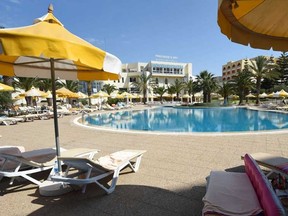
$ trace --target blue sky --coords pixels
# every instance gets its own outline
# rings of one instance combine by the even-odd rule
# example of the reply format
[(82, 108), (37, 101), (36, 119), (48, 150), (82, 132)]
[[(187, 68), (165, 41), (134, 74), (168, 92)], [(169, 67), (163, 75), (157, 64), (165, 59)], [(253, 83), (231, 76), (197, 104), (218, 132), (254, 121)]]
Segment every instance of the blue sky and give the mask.
[(135, 0), (36, 0), (0, 0), (0, 25), (6, 28), (23, 26), (32, 24), (34, 19), (42, 16), (47, 13), (47, 8), (51, 2), (54, 7), (54, 14), (64, 25), (69, 31), (86, 40), (94, 45), (111, 53), (119, 57), (122, 63), (145, 62), (156, 60), (156, 55), (160, 55), (176, 57), (178, 62), (191, 62), (193, 65), (193, 76), (206, 69), (217, 76), (221, 74), (222, 65), (231, 60), (234, 61), (245, 58), (251, 58), (260, 55), (279, 57), (281, 52), (266, 51), (252, 48), (231, 42), (221, 33), (217, 23), (217, 14), (218, 0), (212, 0)]

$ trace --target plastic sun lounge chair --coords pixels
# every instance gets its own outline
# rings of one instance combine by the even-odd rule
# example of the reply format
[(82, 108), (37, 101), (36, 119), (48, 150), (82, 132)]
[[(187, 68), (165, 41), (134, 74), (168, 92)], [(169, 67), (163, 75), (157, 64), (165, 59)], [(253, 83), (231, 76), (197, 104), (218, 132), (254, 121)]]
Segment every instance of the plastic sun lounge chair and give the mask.
[[(61, 176), (51, 176), (52, 181), (61, 182), (66, 183), (72, 185), (78, 185), (83, 186), (82, 193), (84, 193), (86, 189), (87, 184), (95, 183), (99, 186), (108, 194), (112, 193), (114, 190), (121, 170), (129, 165), (133, 172), (137, 172), (139, 168), (141, 161), (142, 155), (147, 151), (143, 150), (122, 150), (103, 157), (101, 157), (96, 160), (91, 160), (86, 158), (64, 157), (59, 158), (63, 163), (67, 165), (66, 172)], [(105, 187), (100, 181), (102, 179), (113, 174), (113, 178), (111, 184)], [(72, 173), (69, 171), (75, 171), (76, 168), (77, 172)]]
[[(7, 151), (1, 147), (0, 157), (3, 161), (0, 165), (0, 182), (4, 176), (5, 177), (11, 178), (10, 185), (12, 185), (15, 178), (22, 177), (37, 185), (41, 185), (41, 182), (34, 178), (29, 175), (47, 170), (52, 169), (55, 163), (56, 157), (56, 150), (52, 148), (48, 148), (36, 150), (31, 151), (21, 152), (20, 151), (11, 153), (11, 149), (7, 149)], [(84, 157), (92, 158), (100, 150), (93, 149), (79, 148), (69, 150), (61, 149), (61, 153), (63, 156)]]
[[(287, 178), (288, 174), (288, 158), (283, 157), (267, 153), (263, 153), (259, 152), (260, 153), (256, 153), (250, 154), (259, 165), (263, 167), (267, 168), (271, 171), (265, 175), (267, 176), (267, 177), (274, 173), (279, 173), (285, 175)], [(242, 158), (243, 160), (243, 157)]]
[(0, 124), (7, 125), (5, 126), (17, 124), (19, 122), (24, 122), (24, 119), (19, 117), (12, 117), (4, 116), (0, 116)]

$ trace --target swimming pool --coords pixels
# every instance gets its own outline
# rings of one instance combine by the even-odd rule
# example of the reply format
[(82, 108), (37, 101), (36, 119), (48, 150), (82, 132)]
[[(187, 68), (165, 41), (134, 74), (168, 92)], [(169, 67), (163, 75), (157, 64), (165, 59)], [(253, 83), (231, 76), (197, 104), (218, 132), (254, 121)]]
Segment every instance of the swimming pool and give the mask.
[(91, 115), (85, 118), (85, 120), (89, 126), (98, 126), (122, 130), (132, 130), (158, 132), (233, 132), (256, 131), (261, 131), (285, 129), (288, 128), (288, 115), (284, 113), (252, 110), (244, 108), (231, 107), (227, 108), (186, 108), (164, 107), (158, 107), (160, 108), (132, 111), (120, 111), (116, 112)]

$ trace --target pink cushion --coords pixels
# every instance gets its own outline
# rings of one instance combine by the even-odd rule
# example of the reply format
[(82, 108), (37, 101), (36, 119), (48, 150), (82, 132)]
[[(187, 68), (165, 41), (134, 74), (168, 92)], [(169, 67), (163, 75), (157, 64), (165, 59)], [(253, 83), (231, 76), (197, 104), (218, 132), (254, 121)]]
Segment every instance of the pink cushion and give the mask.
[(259, 167), (255, 161), (250, 155), (246, 154), (244, 157), (245, 169), (246, 173), (248, 176), (252, 184), (262, 207), (266, 216), (279, 216), (286, 215), (283, 207), (279, 199), (276, 195), (270, 183)]

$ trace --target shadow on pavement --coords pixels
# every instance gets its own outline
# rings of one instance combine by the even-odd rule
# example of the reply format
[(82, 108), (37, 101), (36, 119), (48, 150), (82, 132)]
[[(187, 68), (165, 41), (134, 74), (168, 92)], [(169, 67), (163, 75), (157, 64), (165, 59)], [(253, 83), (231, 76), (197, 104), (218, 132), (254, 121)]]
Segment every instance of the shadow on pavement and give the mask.
[(34, 194), (30, 194), (30, 196), (34, 196), (33, 204), (43, 205), (42, 207), (28, 215), (30, 216), (43, 215), (86, 215), (115, 215), (119, 216), (124, 215), (158, 215), (191, 215), (200, 216), (202, 207), (202, 198), (205, 192), (205, 186), (198, 186), (177, 191), (177, 192), (154, 187), (138, 185), (118, 185), (112, 194), (108, 195), (95, 185), (91, 184), (87, 186), (86, 194), (82, 194), (80, 190), (71, 192), (61, 196), (55, 197), (44, 197), (40, 196), (38, 190)]

